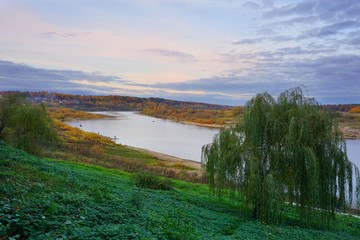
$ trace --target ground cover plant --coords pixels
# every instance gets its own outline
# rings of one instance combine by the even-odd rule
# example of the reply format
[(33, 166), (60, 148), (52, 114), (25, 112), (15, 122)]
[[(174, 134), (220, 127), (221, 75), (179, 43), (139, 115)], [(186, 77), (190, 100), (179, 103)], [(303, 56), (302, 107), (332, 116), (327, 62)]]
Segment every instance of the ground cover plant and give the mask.
[(331, 225), (327, 230), (315, 225), (308, 227), (303, 226), (299, 220), (299, 216), (289, 207), (284, 216), (283, 222), (278, 225), (266, 224), (251, 218), (251, 213), (237, 201), (227, 198), (221, 201), (216, 197), (210, 196), (207, 187), (201, 184), (194, 184), (173, 179), (173, 190), (157, 190), (146, 188), (141, 188), (134, 185), (132, 174), (117, 170), (79, 163), (37, 158), (22, 151), (9, 147), (4, 143), (0, 141), (0, 239), (360, 239), (360, 219), (350, 216), (338, 216), (336, 225)]

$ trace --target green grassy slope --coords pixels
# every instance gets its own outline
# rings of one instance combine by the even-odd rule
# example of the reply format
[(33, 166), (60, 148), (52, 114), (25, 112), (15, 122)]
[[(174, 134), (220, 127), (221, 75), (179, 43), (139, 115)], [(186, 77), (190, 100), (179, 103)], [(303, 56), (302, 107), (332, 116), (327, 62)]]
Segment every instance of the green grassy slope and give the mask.
[(245, 213), (241, 213), (235, 202), (228, 200), (220, 202), (208, 195), (206, 186), (178, 181), (174, 181), (175, 189), (170, 191), (139, 189), (131, 182), (131, 174), (115, 170), (69, 162), (40, 159), (18, 150), (11, 148), (0, 142), (0, 239), (79, 239), (360, 239), (360, 219), (348, 216), (343, 216), (339, 218), (337, 227), (333, 227), (327, 230), (316, 228), (305, 228), (295, 219), (291, 220), (290, 214), (284, 225), (268, 225), (249, 218)]

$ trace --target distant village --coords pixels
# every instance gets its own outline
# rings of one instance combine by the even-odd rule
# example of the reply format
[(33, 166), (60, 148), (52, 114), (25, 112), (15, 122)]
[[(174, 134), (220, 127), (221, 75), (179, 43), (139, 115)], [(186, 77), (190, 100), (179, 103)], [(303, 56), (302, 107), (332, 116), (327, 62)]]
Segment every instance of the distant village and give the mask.
[(69, 104), (81, 104), (82, 102), (81, 100), (77, 99), (70, 99), (68, 100), (64, 99), (62, 100), (51, 94), (46, 95), (48, 96), (40, 97), (41, 96), (28, 97), (28, 100), (33, 103), (38, 103), (38, 104), (42, 103), (46, 104), (53, 105), (65, 106)]

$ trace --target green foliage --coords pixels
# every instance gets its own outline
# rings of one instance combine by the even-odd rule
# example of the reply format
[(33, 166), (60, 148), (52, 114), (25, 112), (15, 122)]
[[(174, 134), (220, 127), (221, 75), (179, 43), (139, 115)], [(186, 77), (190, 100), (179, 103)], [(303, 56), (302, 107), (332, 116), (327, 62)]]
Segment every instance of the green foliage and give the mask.
[[(320, 105), (314, 99), (304, 97), (302, 89), (300, 87), (283, 92), (276, 101), (267, 93), (259, 94), (247, 103), (244, 117), (234, 126), (222, 129), (214, 139), (213, 143), (203, 147), (203, 156), (202, 160), (207, 174), (210, 187), (215, 190), (221, 196), (225, 188), (240, 192), (243, 201), (254, 210), (252, 216), (269, 222), (280, 222), (286, 202), (295, 203), (303, 221), (309, 223), (318, 221), (327, 225), (335, 219), (336, 197), (339, 196), (342, 207), (346, 207), (346, 189), (351, 202), (353, 194), (352, 176), (354, 167), (358, 180), (359, 176), (357, 169), (347, 158), (345, 142), (339, 129), (335, 116), (330, 112), (322, 109)], [(359, 191), (356, 196), (359, 200)]]
[(136, 186), (142, 188), (148, 188), (156, 190), (171, 190), (173, 187), (171, 180), (159, 176), (149, 171), (143, 171), (145, 172), (140, 172), (135, 175), (134, 180)]
[(133, 194), (131, 198), (131, 202), (133, 206), (137, 209), (142, 209), (144, 207), (145, 197), (143, 192), (141, 188), (138, 188)]
[(24, 103), (25, 97), (21, 95), (9, 95), (2, 98), (0, 100), (0, 140), (3, 140), (7, 138), (9, 133), (8, 132), (12, 124), (12, 119), (14, 115), (18, 108), (20, 108), (23, 103)]
[(25, 96), (17, 95), (7, 95), (0, 103), (0, 120), (1, 124), (0, 129), (0, 138), (13, 145), (30, 153), (37, 153), (37, 145), (41, 143), (50, 143), (55, 142), (57, 138), (55, 130), (53, 128), (52, 120), (48, 116), (44, 105), (33, 106), (26, 102)]
[(42, 142), (49, 143), (54, 142), (56, 138), (56, 133), (52, 127), (52, 121), (47, 115), (44, 105), (36, 106), (24, 105), (18, 109), (16, 113), (13, 118), (13, 142), (15, 146), (26, 151), (30, 153), (35, 153), (37, 149), (36, 148), (36, 143)]
[(191, 207), (191, 204), (186, 202), (187, 201), (182, 201), (181, 197), (177, 194), (176, 200), (173, 204), (172, 208), (166, 213), (161, 217), (160, 224), (151, 217), (147, 219), (146, 225), (147, 229), (153, 232), (159, 232), (161, 237), (158, 239), (172, 239), (176, 240), (185, 239), (199, 239), (198, 233), (194, 227), (191, 219), (191, 215), (193, 211)]
[[(338, 225), (328, 230), (316, 228), (306, 228), (300, 225), (297, 216), (288, 211), (286, 224), (278, 226), (264, 224), (249, 218), (245, 215), (241, 215), (235, 206), (240, 206), (234, 201), (225, 201), (220, 202), (207, 194), (206, 186), (202, 185), (183, 182), (178, 180), (174, 181), (174, 191), (161, 191), (150, 189), (140, 189), (134, 186), (130, 180), (131, 174), (117, 170), (71, 162), (40, 159), (30, 155), (22, 151), (11, 148), (0, 142), (0, 239), (275, 239), (360, 239), (359, 219), (349, 216), (340, 216)], [(137, 207), (134, 203), (138, 201), (142, 203)]]

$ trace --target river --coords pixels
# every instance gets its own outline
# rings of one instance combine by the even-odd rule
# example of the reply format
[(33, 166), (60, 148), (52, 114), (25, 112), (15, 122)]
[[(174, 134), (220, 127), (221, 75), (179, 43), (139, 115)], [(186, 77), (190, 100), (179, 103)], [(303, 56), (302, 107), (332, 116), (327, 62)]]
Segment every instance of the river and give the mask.
[[(116, 142), (122, 144), (146, 149), (181, 158), (197, 161), (201, 161), (201, 147), (206, 144), (211, 143), (214, 135), (220, 130), (181, 123), (171, 120), (161, 119), (143, 115), (137, 112), (120, 112), (111, 111), (107, 112), (94, 112), (101, 114), (114, 116), (117, 118), (111, 118), (84, 120), (74, 120), (66, 123), (74, 127), (78, 127), (84, 131), (98, 133), (112, 138), (116, 137)], [(348, 156), (351, 161), (360, 168), (360, 139), (355, 140), (346, 140), (347, 146)]]
[(116, 138), (116, 143), (142, 148), (189, 160), (200, 161), (201, 157), (201, 147), (205, 144), (212, 142), (212, 138), (218, 131), (218, 129), (214, 129), (185, 124), (171, 120), (160, 119), (144, 115), (137, 112), (117, 112), (96, 112), (95, 113), (107, 115), (116, 116), (116, 118), (110, 118), (86, 120), (76, 120), (66, 123), (74, 127), (78, 127), (84, 131), (98, 133), (112, 138)]

